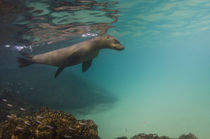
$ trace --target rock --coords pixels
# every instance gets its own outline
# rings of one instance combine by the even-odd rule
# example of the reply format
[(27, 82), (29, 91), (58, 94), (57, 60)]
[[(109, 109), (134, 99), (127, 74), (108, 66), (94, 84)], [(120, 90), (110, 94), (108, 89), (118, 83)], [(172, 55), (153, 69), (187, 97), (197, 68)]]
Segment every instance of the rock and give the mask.
[(97, 130), (97, 126), (93, 121), (89, 120), (77, 120), (70, 114), (64, 113), (66, 112), (54, 111), (47, 108), (42, 108), (37, 112), (29, 116), (19, 117), (15, 115), (10, 115), (10, 116), (7, 121), (0, 123), (0, 139), (8, 139), (12, 138), (17, 139), (27, 139), (32, 138), (41, 139), (45, 138), (54, 139), (66, 138), (79, 139), (85, 139), (83, 138), (92, 139), (99, 139), (98, 133)]
[(123, 137), (118, 137), (115, 139), (129, 139), (125, 136), (121, 136)]
[[(160, 136), (160, 137), (156, 134), (147, 134), (141, 133), (137, 135), (136, 135), (130, 138), (133, 139), (175, 139), (173, 138), (168, 137), (166, 136)], [(186, 135), (182, 135), (177, 139), (198, 139), (196, 136), (191, 133), (190, 133)], [(127, 139), (127, 137), (123, 136), (124, 137), (119, 137), (115, 139)]]
[(146, 134), (143, 133), (136, 135), (131, 138), (132, 139), (169, 139), (169, 137), (163, 136), (160, 137), (156, 134)]
[(177, 139), (198, 139), (196, 136), (191, 133), (190, 133), (186, 135), (182, 135)]

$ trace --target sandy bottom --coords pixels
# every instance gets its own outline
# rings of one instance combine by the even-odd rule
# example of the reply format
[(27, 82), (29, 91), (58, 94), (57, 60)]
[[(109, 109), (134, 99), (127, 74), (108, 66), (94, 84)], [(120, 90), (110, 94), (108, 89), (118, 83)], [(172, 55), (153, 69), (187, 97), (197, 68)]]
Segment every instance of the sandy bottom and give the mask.
[[(78, 118), (93, 119), (98, 126), (99, 134), (102, 139), (108, 139), (115, 138), (121, 136), (125, 136), (130, 137), (136, 134), (141, 133), (156, 133), (159, 135), (164, 135), (176, 138), (182, 134), (186, 134), (190, 132), (194, 134), (199, 138), (204, 139), (209, 139), (210, 122), (209, 101), (208, 102), (209, 95), (204, 92), (198, 92), (193, 88), (185, 86), (184, 88), (161, 88), (166, 84), (162, 84), (163, 86), (153, 86), (153, 88), (148, 88), (145, 84), (145, 87), (141, 88), (137, 87), (129, 90), (123, 89), (124, 90), (120, 96), (119, 94), (119, 100), (114, 107), (106, 111), (98, 113), (88, 115), (84, 116), (78, 116)], [(124, 93), (128, 91), (130, 93)]]

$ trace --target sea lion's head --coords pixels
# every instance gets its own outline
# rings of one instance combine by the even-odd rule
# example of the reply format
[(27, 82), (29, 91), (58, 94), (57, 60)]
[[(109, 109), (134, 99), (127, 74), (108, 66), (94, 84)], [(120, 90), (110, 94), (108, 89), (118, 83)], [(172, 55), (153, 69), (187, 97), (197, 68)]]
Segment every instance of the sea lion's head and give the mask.
[(115, 37), (109, 35), (101, 37), (101, 39), (102, 43), (101, 43), (103, 47), (104, 48), (108, 48), (118, 50), (123, 50), (124, 48), (120, 42), (115, 38)]

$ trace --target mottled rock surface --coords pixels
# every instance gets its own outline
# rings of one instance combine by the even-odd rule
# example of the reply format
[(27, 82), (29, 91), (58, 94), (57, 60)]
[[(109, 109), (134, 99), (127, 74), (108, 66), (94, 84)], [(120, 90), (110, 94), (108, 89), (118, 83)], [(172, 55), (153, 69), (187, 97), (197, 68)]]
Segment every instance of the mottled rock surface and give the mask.
[[(156, 134), (147, 134), (141, 133), (139, 134), (134, 136), (129, 139), (199, 139), (196, 137), (196, 136), (191, 133), (190, 133), (186, 135), (182, 135), (178, 138), (173, 138), (166, 136), (160, 136), (160, 137)], [(124, 137), (119, 137), (115, 139), (128, 139), (127, 137), (123, 136)]]
[(4, 121), (5, 122), (0, 123), (0, 139), (63, 139), (67, 138), (80, 139), (99, 139), (98, 133), (97, 130), (97, 126), (93, 121), (89, 120), (77, 120), (70, 114), (69, 114), (62, 112), (50, 110), (47, 108), (42, 108), (37, 112), (36, 112), (30, 116), (18, 117), (14, 114), (7, 116), (8, 120)]
[(170, 139), (170, 138), (166, 136), (162, 136), (160, 137), (156, 134), (146, 134), (143, 133), (136, 135), (130, 138), (133, 139)]
[(182, 135), (177, 139), (198, 139), (196, 136), (191, 133), (190, 133), (186, 135)]

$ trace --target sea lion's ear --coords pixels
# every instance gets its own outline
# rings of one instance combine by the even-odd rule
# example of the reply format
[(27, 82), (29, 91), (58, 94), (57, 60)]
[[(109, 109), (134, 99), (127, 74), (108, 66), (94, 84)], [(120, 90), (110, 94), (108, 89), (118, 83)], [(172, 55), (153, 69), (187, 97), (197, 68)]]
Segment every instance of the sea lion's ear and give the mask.
[(63, 67), (59, 67), (56, 72), (54, 76), (55, 78), (63, 71), (64, 67), (62, 66)]
[(88, 60), (90, 61), (86, 61), (82, 63), (82, 72), (84, 72), (88, 70), (92, 63), (92, 60)]

